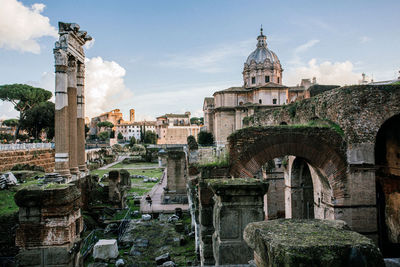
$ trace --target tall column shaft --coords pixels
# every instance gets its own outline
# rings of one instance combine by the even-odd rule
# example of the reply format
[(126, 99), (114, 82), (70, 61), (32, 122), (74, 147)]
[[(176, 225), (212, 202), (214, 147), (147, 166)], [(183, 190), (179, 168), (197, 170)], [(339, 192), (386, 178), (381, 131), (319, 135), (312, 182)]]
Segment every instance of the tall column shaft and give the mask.
[(69, 140), (68, 133), (69, 129), (68, 118), (68, 107), (67, 84), (68, 84), (67, 71), (68, 67), (67, 62), (67, 54), (62, 50), (57, 50), (54, 52), (55, 58), (55, 71), (56, 75), (55, 80), (55, 171), (59, 173), (63, 176), (68, 178), (70, 177), (69, 162)]
[(78, 165), (79, 171), (84, 172), (87, 170), (86, 165), (85, 141), (85, 108), (84, 87), (85, 67), (84, 63), (78, 62), (77, 75), (77, 155)]
[(70, 152), (69, 166), (71, 174), (78, 174), (79, 172), (78, 168), (77, 153), (77, 93), (77, 83), (76, 72), (77, 74), (76, 65), (76, 59), (70, 58), (68, 65), (68, 114), (69, 132), (68, 130), (69, 138), (69, 154)]

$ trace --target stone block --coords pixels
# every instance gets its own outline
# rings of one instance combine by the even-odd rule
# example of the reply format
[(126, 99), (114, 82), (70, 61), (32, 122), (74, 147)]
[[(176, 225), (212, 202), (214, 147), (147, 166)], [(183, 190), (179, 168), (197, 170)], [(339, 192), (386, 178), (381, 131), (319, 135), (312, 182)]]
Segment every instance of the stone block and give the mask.
[(261, 267), (284, 266), (314, 266), (337, 267), (351, 266), (380, 267), (385, 266), (380, 252), (371, 239), (350, 230), (344, 221), (336, 220), (311, 220), (289, 219), (278, 219), (276, 220), (250, 223), (246, 227), (244, 233), (244, 239), (249, 246), (254, 250), (255, 254), (254, 258), (257, 266)]
[(119, 254), (118, 251), (117, 240), (115, 239), (105, 240), (107, 239), (100, 239), (95, 245), (93, 251), (93, 256), (95, 260), (97, 259), (104, 260), (113, 259), (117, 258)]

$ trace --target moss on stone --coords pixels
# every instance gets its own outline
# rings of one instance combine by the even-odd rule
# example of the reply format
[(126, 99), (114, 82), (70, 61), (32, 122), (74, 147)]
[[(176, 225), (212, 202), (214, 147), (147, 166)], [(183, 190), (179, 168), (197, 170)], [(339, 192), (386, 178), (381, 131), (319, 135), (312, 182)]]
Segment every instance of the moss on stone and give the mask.
[(271, 266), (342, 266), (384, 266), (382, 256), (373, 241), (362, 235), (355, 232), (351, 231), (343, 221), (317, 220), (279, 219), (263, 222), (251, 223), (246, 227), (244, 237), (249, 246), (254, 249), (259, 256)]

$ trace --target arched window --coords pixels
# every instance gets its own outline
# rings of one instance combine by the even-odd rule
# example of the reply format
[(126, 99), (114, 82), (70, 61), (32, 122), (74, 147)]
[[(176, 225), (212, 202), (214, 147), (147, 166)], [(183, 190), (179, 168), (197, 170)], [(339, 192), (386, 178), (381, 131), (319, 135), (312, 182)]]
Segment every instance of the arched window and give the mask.
[(262, 100), (260, 98), (259, 100), (259, 104), (262, 104)]
[(277, 104), (277, 99), (274, 98), (273, 100), (273, 104)]

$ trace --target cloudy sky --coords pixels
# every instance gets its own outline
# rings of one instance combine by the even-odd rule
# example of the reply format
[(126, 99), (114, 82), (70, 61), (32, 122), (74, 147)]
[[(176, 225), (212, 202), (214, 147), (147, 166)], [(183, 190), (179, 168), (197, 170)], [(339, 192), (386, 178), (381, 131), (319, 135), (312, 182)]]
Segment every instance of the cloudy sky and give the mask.
[[(26, 83), (54, 91), (54, 62), (52, 50), (57, 37), (57, 21), (75, 22), (94, 37), (94, 41), (87, 45), (86, 92), (87, 101), (86, 113), (90, 117), (115, 108), (122, 109), (126, 120), (130, 108), (136, 108), (137, 119), (150, 119), (165, 113), (190, 111), (195, 115), (200, 115), (204, 97), (211, 96), (214, 91), (229, 87), (242, 85), (242, 67), (247, 57), (255, 48), (257, 34), (262, 23), (269, 47), (277, 54), (284, 69), (283, 83), (290, 86), (298, 84), (302, 78), (316, 77), (319, 83), (344, 85), (357, 83), (363, 72), (375, 80), (395, 79), (400, 68), (400, 21), (399, 17), (400, 1), (339, 0), (335, 1), (275, 1), (213, 0), (191, 1), (184, 0), (124, 1), (95, 0), (45, 1), (36, 0), (30, 1), (0, 0), (0, 84)], [(11, 105), (0, 101), (0, 119), (18, 116)]]

